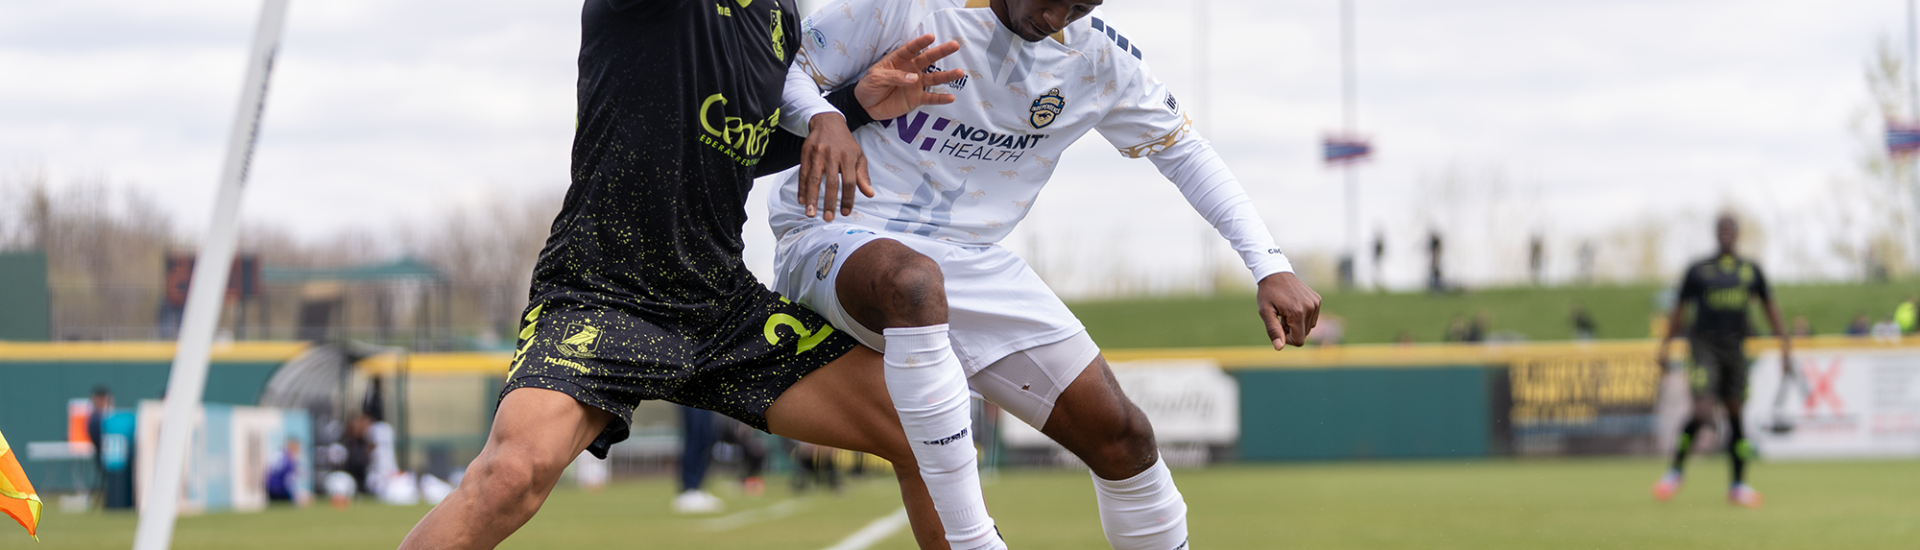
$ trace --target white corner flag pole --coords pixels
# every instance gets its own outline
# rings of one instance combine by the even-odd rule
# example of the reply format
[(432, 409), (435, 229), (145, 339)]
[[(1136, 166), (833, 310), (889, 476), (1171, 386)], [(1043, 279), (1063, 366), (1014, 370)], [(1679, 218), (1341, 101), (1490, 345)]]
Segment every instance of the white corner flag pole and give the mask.
[(166, 550), (170, 546), (184, 474), (187, 448), (208, 372), (210, 349), (225, 294), (236, 241), (237, 212), (251, 157), (269, 77), (285, 19), (287, 0), (265, 0), (251, 48), (241, 99), (231, 131), (212, 221), (194, 268), (174, 358), (168, 380), (155, 469), (144, 495), (133, 546), (134, 550)]

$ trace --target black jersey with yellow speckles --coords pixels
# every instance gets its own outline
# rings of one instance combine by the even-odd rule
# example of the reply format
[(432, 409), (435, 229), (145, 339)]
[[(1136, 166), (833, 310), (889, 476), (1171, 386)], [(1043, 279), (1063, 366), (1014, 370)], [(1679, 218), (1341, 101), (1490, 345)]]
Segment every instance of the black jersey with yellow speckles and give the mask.
[(1765, 277), (1757, 264), (1734, 255), (1719, 255), (1696, 262), (1690, 266), (1683, 279), (1678, 296), (1682, 302), (1693, 304), (1695, 313), (1691, 332), (1697, 337), (1708, 334), (1730, 336), (1736, 342), (1750, 334), (1749, 313), (1750, 298), (1769, 299), (1770, 290)]
[(550, 308), (611, 308), (702, 325), (723, 314), (721, 304), (759, 286), (741, 261), (745, 205), (755, 167), (777, 127), (781, 93), (788, 66), (798, 48), (798, 20), (793, 0), (588, 0), (583, 10), (576, 134), (573, 146), (571, 186), (535, 270), (531, 299)]

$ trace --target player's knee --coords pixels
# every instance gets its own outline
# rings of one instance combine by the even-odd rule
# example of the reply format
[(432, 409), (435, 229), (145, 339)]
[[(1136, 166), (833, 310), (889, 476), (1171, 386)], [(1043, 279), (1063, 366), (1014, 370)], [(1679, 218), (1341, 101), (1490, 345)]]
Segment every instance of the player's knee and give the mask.
[(926, 256), (908, 250), (899, 255), (894, 263), (895, 267), (887, 277), (887, 284), (911, 305), (923, 307), (936, 304), (944, 304), (944, 288), (942, 275), (938, 264)]
[(1128, 414), (1123, 415), (1119, 422), (1114, 423), (1102, 439), (1098, 452), (1099, 456), (1087, 461), (1097, 474), (1106, 479), (1121, 479), (1133, 477), (1153, 466), (1158, 460), (1157, 444), (1151, 424), (1137, 408), (1129, 407)]
[(543, 502), (546, 493), (545, 472), (546, 468), (529, 452), (510, 450), (484, 454), (471, 465), (466, 479), (468, 483), (478, 482), (474, 487), (480, 491), (480, 502), (496, 507), (497, 513), (531, 516)]
[(886, 288), (882, 295), (891, 297), (887, 314), (887, 323), (890, 327), (901, 326), (921, 326), (945, 322), (946, 301), (942, 275), (938, 263), (901, 245), (901, 251), (892, 258), (890, 271), (883, 276), (881, 282)]

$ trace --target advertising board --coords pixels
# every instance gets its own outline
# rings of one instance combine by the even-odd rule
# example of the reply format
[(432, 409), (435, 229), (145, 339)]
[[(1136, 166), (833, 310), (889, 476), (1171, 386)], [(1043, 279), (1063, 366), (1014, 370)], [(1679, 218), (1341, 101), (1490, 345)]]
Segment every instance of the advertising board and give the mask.
[[(201, 513), (213, 511), (251, 511), (264, 509), (268, 501), (266, 484), (268, 473), (289, 442), (298, 443), (301, 472), (312, 472), (312, 428), (307, 411), (203, 403), (195, 415), (179, 509), (183, 513)], [(142, 400), (138, 409), (134, 481), (137, 494), (145, 494), (152, 477), (164, 407), (160, 400)], [(300, 476), (298, 490), (310, 494), (312, 490), (310, 476)]]
[[(1236, 380), (1211, 361), (1141, 361), (1112, 364), (1115, 377), (1126, 394), (1150, 418), (1156, 439), (1161, 445), (1233, 445), (1240, 436), (1239, 388)], [(1003, 411), (1000, 423), (1002, 442), (1011, 448), (1036, 448), (1054, 445), (1043, 433)]]
[(1655, 409), (1662, 371), (1650, 354), (1599, 354), (1591, 355), (1518, 358), (1511, 364), (1509, 384), (1512, 398), (1509, 419), (1513, 439), (1511, 449), (1521, 455), (1647, 454), (1654, 450)]
[[(1806, 349), (1793, 354), (1800, 381), (1790, 384), (1783, 406), (1776, 409), (1776, 394), (1783, 381), (1780, 355), (1776, 350), (1761, 354), (1752, 366), (1749, 398), (1744, 407), (1747, 433), (1764, 459), (1920, 457), (1920, 349)], [(1791, 426), (1790, 430), (1773, 429), (1777, 423)]]

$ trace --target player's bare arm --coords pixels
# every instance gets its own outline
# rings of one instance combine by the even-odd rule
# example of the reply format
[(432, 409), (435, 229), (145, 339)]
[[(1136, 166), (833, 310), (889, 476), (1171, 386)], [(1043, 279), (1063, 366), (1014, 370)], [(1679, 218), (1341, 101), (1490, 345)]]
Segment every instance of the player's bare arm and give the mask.
[(1777, 308), (1774, 302), (1770, 297), (1762, 298), (1763, 309), (1772, 330), (1779, 338), (1782, 361), (1781, 365), (1782, 373), (1790, 376), (1793, 362), (1791, 349), (1790, 334), (1784, 328)]
[[(833, 208), (817, 213), (818, 199), (823, 196), (825, 205), (839, 204), (838, 215), (852, 215), (855, 191), (870, 198), (875, 196), (867, 172), (867, 162), (841, 113), (823, 112), (809, 119), (809, 134), (802, 149), (800, 181), (817, 183), (800, 186), (798, 197), (808, 216), (822, 215), (825, 220), (832, 221), (836, 214)], [(934, 62), (959, 50), (959, 44), (952, 41), (929, 48), (936, 38), (929, 34), (911, 40), (873, 65), (855, 86), (854, 95), (868, 115), (875, 120), (893, 119), (925, 105), (945, 105), (955, 101), (951, 94), (927, 92), (926, 87), (954, 82), (966, 74), (958, 69), (922, 74)]]
[(1266, 327), (1267, 334), (1276, 350), (1283, 350), (1286, 345), (1303, 346), (1307, 335), (1316, 324), (1321, 304), (1321, 296), (1290, 272), (1282, 272), (1271, 275), (1258, 282), (1257, 297), (1260, 315)]
[(1686, 300), (1677, 300), (1669, 314), (1666, 329), (1666, 333), (1661, 340), (1656, 353), (1656, 360), (1658, 364), (1665, 368), (1669, 361), (1671, 344), (1685, 320), (1683, 310)]

